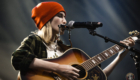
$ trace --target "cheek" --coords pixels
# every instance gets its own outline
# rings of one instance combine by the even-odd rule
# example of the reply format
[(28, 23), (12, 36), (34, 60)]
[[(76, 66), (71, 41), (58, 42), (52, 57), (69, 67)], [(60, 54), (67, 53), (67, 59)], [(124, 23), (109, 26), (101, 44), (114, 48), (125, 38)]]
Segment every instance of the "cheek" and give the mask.
[(58, 25), (62, 23), (59, 21), (61, 21), (58, 17), (54, 17), (54, 18), (51, 23), (52, 28), (53, 30), (58, 32), (59, 30)]
[(52, 22), (54, 24), (59, 25), (60, 23), (60, 19), (59, 18), (55, 18)]

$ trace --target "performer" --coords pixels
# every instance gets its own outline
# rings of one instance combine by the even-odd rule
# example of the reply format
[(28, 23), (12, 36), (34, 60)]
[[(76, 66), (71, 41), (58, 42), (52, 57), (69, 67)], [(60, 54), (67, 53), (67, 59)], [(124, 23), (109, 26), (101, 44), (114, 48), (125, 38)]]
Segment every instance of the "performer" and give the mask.
[[(25, 72), (29, 69), (41, 69), (55, 72), (65, 77), (69, 80), (73, 80), (78, 78), (79, 74), (78, 75), (79, 70), (69, 65), (60, 65), (60, 64), (42, 60), (41, 58), (46, 58), (50, 59), (51, 58), (55, 58), (61, 56), (66, 49), (70, 48), (70, 47), (63, 44), (61, 40), (58, 39), (59, 28), (58, 25), (62, 24), (66, 24), (66, 18), (65, 20), (66, 13), (62, 5), (56, 2), (51, 1), (49, 2), (42, 2), (40, 3), (32, 9), (32, 16), (31, 16), (35, 23), (37, 28), (38, 28), (38, 31), (33, 34), (30, 35), (23, 40), (21, 44), (12, 54), (12, 64), (15, 70), (19, 70), (20, 71)], [(115, 67), (123, 58), (128, 52), (130, 50), (125, 49), (122, 53), (120, 52), (113, 62), (106, 67), (103, 71), (108, 77), (109, 75)], [(119, 41), (122, 43), (128, 46), (132, 46), (134, 45), (134, 41), (131, 39), (124, 41)], [(61, 35), (65, 32), (63, 31), (65, 30), (61, 29)]]

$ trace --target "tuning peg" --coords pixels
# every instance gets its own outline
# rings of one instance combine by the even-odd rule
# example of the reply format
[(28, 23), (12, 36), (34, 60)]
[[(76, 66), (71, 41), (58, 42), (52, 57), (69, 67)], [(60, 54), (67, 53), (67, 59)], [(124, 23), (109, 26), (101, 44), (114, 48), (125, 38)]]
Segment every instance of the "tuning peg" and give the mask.
[(139, 32), (136, 30), (132, 31), (130, 31), (129, 34), (130, 35), (134, 36), (139, 35), (140, 35), (140, 32)]
[(133, 35), (135, 32), (136, 31), (132, 31)]
[(138, 33), (137, 29), (136, 31), (135, 29), (135, 33)]
[(130, 54), (131, 58), (133, 58), (135, 56), (132, 54)]
[(129, 35), (132, 35), (132, 32), (130, 30)]

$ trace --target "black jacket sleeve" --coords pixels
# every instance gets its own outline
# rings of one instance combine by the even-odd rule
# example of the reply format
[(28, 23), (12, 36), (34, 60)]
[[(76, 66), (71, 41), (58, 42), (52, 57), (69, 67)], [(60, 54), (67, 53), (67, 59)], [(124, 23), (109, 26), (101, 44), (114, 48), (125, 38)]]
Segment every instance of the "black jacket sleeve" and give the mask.
[(12, 64), (15, 70), (16, 70), (25, 71), (23, 72), (27, 71), (31, 63), (34, 59), (36, 57), (34, 53), (35, 45), (35, 37), (33, 36), (29, 36), (25, 38), (22, 42), (18, 49), (12, 53), (12, 60), (11, 58)]

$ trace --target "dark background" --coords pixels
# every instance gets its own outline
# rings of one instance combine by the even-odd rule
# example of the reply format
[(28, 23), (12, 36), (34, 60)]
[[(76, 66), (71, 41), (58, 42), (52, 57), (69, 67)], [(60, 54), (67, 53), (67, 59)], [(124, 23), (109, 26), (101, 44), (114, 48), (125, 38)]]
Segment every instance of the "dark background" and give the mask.
[[(129, 37), (128, 31), (136, 30), (140, 31), (139, 25), (140, 26), (139, 20), (140, 22), (140, 1), (138, 0), (52, 0), (58, 2), (63, 5), (67, 13), (66, 15), (67, 23), (71, 20), (84, 22), (85, 21), (101, 22), (103, 23), (103, 27), (97, 28), (96, 31), (98, 33), (108, 37), (117, 41), (123, 40), (124, 39), (128, 37)], [(44, 1), (46, 0), (1, 0), (0, 3), (0, 80), (16, 80), (17, 74), (19, 72), (14, 70), (11, 64), (11, 55), (14, 50), (19, 46), (21, 41), (33, 31), (37, 29), (32, 19), (31, 18), (31, 12), (32, 8), (40, 2)], [(71, 38), (73, 45), (73, 47), (79, 48), (86, 52), (91, 57), (105, 50), (115, 44), (108, 42), (110, 43), (105, 43), (103, 39), (99, 38), (100, 37), (90, 35), (88, 30), (86, 29), (73, 29), (71, 34)], [(129, 55), (132, 53), (130, 51), (123, 60), (119, 63), (111, 74), (108, 78), (108, 80), (125, 80), (126, 74), (130, 72), (134, 74), (137, 78), (137, 74), (133, 60)], [(107, 60), (102, 63), (102, 69), (103, 69), (118, 55), (114, 55), (114, 56)], [(65, 30), (65, 34), (61, 36), (61, 37), (65, 44), (70, 44), (68, 40), (68, 34)], [(140, 44), (136, 44), (135, 47), (136, 48), (140, 50)]]

